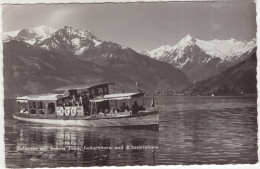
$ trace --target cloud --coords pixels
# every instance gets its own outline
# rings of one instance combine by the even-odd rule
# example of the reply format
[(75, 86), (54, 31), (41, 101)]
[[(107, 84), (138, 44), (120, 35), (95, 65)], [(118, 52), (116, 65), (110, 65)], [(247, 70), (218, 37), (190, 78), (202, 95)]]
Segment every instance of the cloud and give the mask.
[(215, 23), (214, 23), (210, 25), (212, 26), (211, 27), (212, 31), (216, 32), (220, 30), (221, 26), (219, 24)]
[(67, 7), (63, 7), (65, 8), (58, 9), (54, 11), (51, 13), (49, 18), (47, 19), (49, 19), (49, 23), (52, 25), (63, 25), (63, 23), (67, 23), (66, 22), (71, 15), (72, 15), (73, 11), (74, 10), (72, 10)]

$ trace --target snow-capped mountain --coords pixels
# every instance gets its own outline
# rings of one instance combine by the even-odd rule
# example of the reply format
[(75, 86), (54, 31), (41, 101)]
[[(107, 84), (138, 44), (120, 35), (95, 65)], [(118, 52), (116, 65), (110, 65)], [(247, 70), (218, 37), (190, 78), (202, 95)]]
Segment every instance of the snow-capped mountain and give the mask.
[(245, 59), (247, 55), (255, 50), (256, 46), (256, 40), (255, 38), (248, 42), (246, 41), (238, 41), (234, 39), (226, 40), (213, 40), (207, 41), (196, 39), (192, 37), (188, 34), (179, 42), (174, 46), (165, 45), (151, 51), (147, 51), (145, 54), (149, 56), (158, 60), (163, 61), (170, 63), (177, 68), (183, 71), (192, 81), (196, 81), (204, 79), (209, 77), (215, 74), (220, 72), (229, 66), (233, 65), (238, 62)]
[[(249, 42), (245, 41), (238, 41), (234, 39), (226, 40), (219, 40), (215, 39), (213, 40), (207, 41), (196, 39), (192, 37), (188, 34), (176, 45), (174, 46), (165, 45), (150, 51), (147, 51), (146, 55), (147, 54), (153, 58), (160, 60), (164, 58), (169, 58), (172, 62), (178, 58), (182, 57), (183, 52), (184, 54), (184, 49), (188, 46), (196, 45), (201, 49), (207, 54), (215, 58), (219, 58), (224, 61), (230, 61), (236, 57), (242, 56), (244, 53), (252, 51), (256, 46), (256, 39), (254, 38), (250, 41)], [(176, 56), (170, 55), (174, 53), (174, 52), (179, 54)]]
[(23, 41), (32, 45), (36, 42), (42, 41), (42, 40), (51, 36), (56, 30), (55, 30), (49, 26), (44, 25), (40, 26), (32, 28), (28, 28), (16, 31), (9, 32), (3, 33), (3, 41), (6, 42), (12, 40), (19, 40)]
[(112, 81), (120, 85), (123, 89), (130, 90), (136, 89), (134, 83), (139, 82), (140, 86), (147, 91), (152, 91), (157, 90), (161, 91), (170, 90), (180, 90), (190, 85), (190, 82), (183, 72), (167, 63), (158, 61), (145, 55), (142, 55), (132, 49), (110, 41), (102, 41), (90, 32), (86, 30), (74, 28), (69, 26), (66, 26), (50, 34), (31, 45), (26, 40), (15, 38), (3, 43), (4, 62), (5, 94), (26, 93), (32, 93), (34, 94), (53, 89), (59, 87), (74, 84), (96, 83), (103, 82)]
[(103, 41), (98, 38), (90, 32), (84, 29), (80, 29), (69, 26), (64, 26), (49, 37), (40, 42), (36, 42), (34, 46), (41, 48), (45, 50), (52, 51), (65, 55), (69, 55), (78, 57), (85, 60), (98, 61), (102, 62), (105, 60), (113, 59), (120, 62), (125, 61), (129, 61), (135, 57), (136, 52), (129, 48), (113, 42), (109, 41)]
[[(123, 50), (128, 48), (118, 44), (108, 41), (102, 41), (90, 32), (84, 29), (80, 29), (69, 26), (65, 26), (58, 30), (55, 30), (45, 25), (33, 28), (29, 28), (16, 31), (9, 32), (3, 33), (3, 42), (7, 42), (11, 40), (16, 40), (25, 42), (29, 44), (49, 51), (53, 51), (64, 54), (71, 54), (79, 56), (84, 54), (87, 50), (89, 52), (97, 50), (101, 51), (101, 47), (104, 51), (104, 48), (111, 48), (108, 50), (118, 49)], [(106, 54), (99, 55), (105, 57), (117, 57), (117, 58), (121, 57), (120, 55), (114, 56)]]
[(87, 49), (93, 48), (98, 46), (103, 42), (100, 40), (94, 35), (90, 32), (84, 29), (79, 29), (68, 26), (64, 26), (64, 27), (58, 30), (51, 36), (36, 44), (39, 47), (48, 50), (52, 50), (62, 52), (62, 53), (67, 52), (71, 52), (72, 54), (79, 55), (83, 54)]

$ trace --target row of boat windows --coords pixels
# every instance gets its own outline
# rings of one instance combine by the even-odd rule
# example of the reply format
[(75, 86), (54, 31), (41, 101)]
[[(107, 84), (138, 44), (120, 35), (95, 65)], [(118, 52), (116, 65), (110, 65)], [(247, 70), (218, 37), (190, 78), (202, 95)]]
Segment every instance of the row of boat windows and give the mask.
[(38, 110), (38, 114), (41, 115), (45, 115), (46, 113), (51, 114), (55, 114), (55, 104), (50, 102), (49, 103), (45, 102), (29, 102), (30, 114), (34, 115), (35, 114), (36, 116)]
[(104, 87), (95, 88), (86, 90), (85, 89), (71, 90), (68, 91), (70, 96), (72, 97), (73, 96), (77, 97), (78, 95), (78, 98), (81, 94), (82, 96), (84, 95), (92, 96), (96, 95), (94, 96), (99, 95), (106, 94), (110, 93), (107, 91), (109, 91), (108, 86), (104, 86)]

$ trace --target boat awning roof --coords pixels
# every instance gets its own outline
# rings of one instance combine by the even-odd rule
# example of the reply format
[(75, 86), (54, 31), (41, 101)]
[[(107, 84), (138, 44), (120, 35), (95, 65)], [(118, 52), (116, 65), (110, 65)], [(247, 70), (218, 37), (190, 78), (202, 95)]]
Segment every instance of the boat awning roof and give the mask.
[(93, 102), (99, 102), (107, 100), (122, 100), (134, 98), (144, 96), (144, 93), (120, 93), (118, 94), (112, 94), (104, 95), (103, 97), (92, 100), (90, 101)]
[(113, 83), (100, 83), (98, 84), (92, 84), (78, 85), (74, 85), (66, 86), (55, 89), (54, 90), (54, 91), (58, 91), (71, 90), (83, 89), (87, 89), (95, 87), (97, 87), (101, 86), (115, 84)]
[(56, 94), (50, 93), (48, 94), (37, 95), (33, 95), (25, 96), (17, 97), (16, 100), (20, 102), (27, 102), (28, 100), (37, 101), (54, 101), (64, 96), (62, 95), (64, 94)]

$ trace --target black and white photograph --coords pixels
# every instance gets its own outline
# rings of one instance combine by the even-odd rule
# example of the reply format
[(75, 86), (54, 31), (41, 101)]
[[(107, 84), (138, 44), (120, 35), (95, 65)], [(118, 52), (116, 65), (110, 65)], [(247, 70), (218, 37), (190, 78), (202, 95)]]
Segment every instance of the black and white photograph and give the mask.
[(227, 0), (203, 1), (101, 2), (89, 2), (29, 3), (25, 0), (23, 3), (2, 3), (2, 41), (3, 109), (1, 113), (3, 118), (3, 156), (6, 168), (108, 167), (141, 166), (157, 167), (162, 166), (249, 165), (245, 168), (258, 164), (257, 80), (257, 12), (256, 8), (257, 4), (254, 0), (240, 1)]

